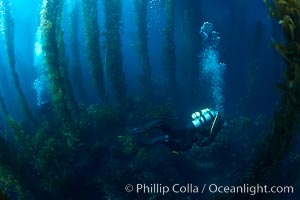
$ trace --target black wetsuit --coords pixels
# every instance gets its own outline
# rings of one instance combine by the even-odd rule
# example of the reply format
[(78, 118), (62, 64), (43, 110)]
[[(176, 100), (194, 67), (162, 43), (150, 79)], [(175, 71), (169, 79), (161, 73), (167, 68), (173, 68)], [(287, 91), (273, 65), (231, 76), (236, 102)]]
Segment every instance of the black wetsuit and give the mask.
[(199, 146), (204, 146), (208, 145), (213, 142), (215, 137), (222, 127), (223, 123), (223, 118), (222, 120), (220, 116), (216, 121), (212, 132), (211, 130), (212, 122), (200, 128), (195, 128), (192, 122), (186, 126), (180, 129), (173, 129), (170, 125), (166, 124), (161, 121), (157, 120), (149, 123), (145, 126), (141, 132), (147, 133), (148, 135), (138, 134), (138, 139), (139, 143), (148, 144), (162, 143), (166, 146), (175, 151), (186, 151), (190, 149), (194, 143)]

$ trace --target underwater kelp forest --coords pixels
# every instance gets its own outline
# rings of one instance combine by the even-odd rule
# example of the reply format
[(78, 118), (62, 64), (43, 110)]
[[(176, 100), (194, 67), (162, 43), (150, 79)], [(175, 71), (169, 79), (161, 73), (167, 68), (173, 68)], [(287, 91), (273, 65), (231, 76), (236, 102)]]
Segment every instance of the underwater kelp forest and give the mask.
[(179, 200), (183, 199), (198, 200), (238, 200), (242, 199), (271, 200), (295, 200), (300, 198), (300, 44), (300, 0), (209, 0), (27, 0), (0, 0), (0, 200)]

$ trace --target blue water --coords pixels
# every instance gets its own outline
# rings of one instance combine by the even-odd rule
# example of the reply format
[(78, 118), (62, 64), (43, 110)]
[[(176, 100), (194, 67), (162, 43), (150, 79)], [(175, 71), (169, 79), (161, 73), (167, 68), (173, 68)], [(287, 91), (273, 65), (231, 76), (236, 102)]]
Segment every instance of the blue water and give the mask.
[[(120, 154), (116, 138), (144, 119), (131, 118), (122, 124), (120, 129), (111, 131), (97, 125), (99, 121), (89, 118), (78, 123), (96, 124), (95, 127), (102, 129), (88, 130), (83, 138), (90, 142), (87, 148), (83, 141), (83, 151), (77, 151), (80, 162), (76, 163), (72, 175), (86, 171), (78, 177), (67, 179), (65, 183), (73, 189), (87, 190), (81, 193), (88, 199), (173, 199), (173, 197), (144, 195), (133, 197), (127, 194), (121, 198), (120, 185), (128, 183), (138, 183), (144, 178), (147, 183), (169, 184), (178, 181), (182, 184), (193, 180), (195, 184), (213, 183), (215, 179), (220, 184), (235, 184), (245, 172), (246, 167), (252, 162), (256, 147), (264, 138), (266, 130), (270, 130), (270, 122), (276, 107), (280, 101), (281, 92), (275, 85), (284, 79), (285, 64), (276, 51), (271, 46), (271, 40), (284, 42), (280, 26), (277, 21), (269, 16), (266, 5), (260, 0), (245, 1), (241, 0), (187, 0), (187, 5), (181, 0), (174, 0), (174, 39), (176, 58), (176, 99), (170, 99), (168, 95), (167, 76), (163, 62), (164, 56), (163, 52), (164, 34), (167, 24), (166, 12), (163, 6), (165, 0), (149, 0), (147, 22), (149, 59), (152, 72), (153, 97), (145, 104), (140, 103), (143, 111), (150, 105), (171, 105), (176, 112), (177, 118), (187, 122), (192, 113), (206, 107), (218, 110), (224, 116), (230, 136), (218, 141), (215, 147), (204, 149), (208, 156), (199, 149), (183, 154), (172, 153), (161, 147), (146, 150), (132, 156)], [(9, 0), (14, 23), (14, 40), (16, 68), (22, 90), (28, 103), (30, 110), (37, 119), (40, 126), (44, 123), (39, 119), (42, 106), (51, 102), (51, 94), (46, 77), (48, 72), (45, 68), (44, 51), (40, 45), (43, 43), (43, 36), (39, 35), (40, 13), (42, 6), (42, 0)], [(80, 0), (65, 0), (62, 27), (64, 34), (65, 54), (68, 75), (77, 105), (84, 107), (103, 105), (94, 88), (92, 77), (88, 64), (83, 20)], [(122, 0), (122, 22), (120, 28), (122, 47), (123, 68), (127, 90), (126, 96), (133, 99), (144, 99), (144, 89), (139, 78), (143, 72), (141, 58), (138, 51), (138, 38), (134, 0)], [(28, 120), (22, 109), (10, 70), (3, 35), (0, 39), (0, 93), (10, 116), (26, 128), (33, 130), (27, 124)], [(79, 63), (75, 63), (71, 45), (69, 19), (70, 13), (78, 5), (78, 47)], [(106, 58), (104, 9), (102, 1), (98, 1), (98, 16), (99, 24), (94, 26), (100, 30), (99, 41), (102, 61), (105, 62)], [(108, 75), (106, 74), (105, 79), (109, 106), (119, 109)], [(0, 108), (0, 136), (5, 138), (5, 132), (12, 132), (6, 123), (5, 113)], [(74, 79), (73, 68), (75, 64), (80, 65), (80, 81)], [(65, 187), (61, 191), (63, 199), (75, 199)], [(96, 186), (75, 184), (74, 182), (86, 181), (101, 176), (92, 182)], [(184, 195), (178, 199), (202, 199), (202, 196)], [(55, 130), (59, 123), (49, 120), (50, 126)], [(101, 186), (102, 193), (95, 194), (96, 188)], [(11, 191), (12, 200), (16, 197), (16, 191)], [(207, 31), (202, 28), (206, 22), (209, 26)], [(110, 185), (113, 179), (120, 184)], [(84, 151), (88, 148), (92, 149), (90, 154)], [(80, 93), (79, 87), (83, 88), (84, 94)], [(181, 168), (187, 171), (180, 175)], [(114, 167), (119, 174), (113, 174)], [(107, 147), (100, 142), (108, 142)], [(149, 167), (143, 172), (144, 165)], [(119, 124), (111, 126), (117, 129)], [(198, 159), (206, 159), (202, 163)], [(289, 196), (285, 199), (294, 199)], [(227, 177), (222, 180), (225, 173)], [(135, 173), (141, 173), (140, 177)], [(0, 182), (0, 188), (4, 183)], [(107, 174), (102, 172), (108, 170)], [(137, 180), (126, 180), (132, 178)], [(90, 167), (87, 163), (92, 163)]]
[[(251, 62), (256, 62), (256, 79), (248, 110), (252, 110), (254, 116), (258, 114), (263, 110), (265, 114), (271, 114), (279, 92), (274, 86), (282, 76), (283, 68), (274, 49), (270, 48), (271, 38), (281, 39), (280, 31), (275, 20), (269, 18), (266, 7), (260, 0), (246, 2), (232, 1), (227, 2), (215, 0), (207, 2), (193, 1), (193, 15), (191, 21), (195, 37), (196, 47), (201, 54), (200, 28), (205, 21), (213, 23), (222, 40), (219, 48), (220, 58), (227, 66), (225, 72), (224, 87), (225, 103), (224, 107), (228, 112), (241, 114), (245, 109), (243, 101), (247, 88), (248, 67)], [(36, 97), (34, 93), (33, 83), (37, 75), (33, 67), (34, 58), (33, 51), (35, 36), (39, 20), (40, 1), (33, 1), (27, 2), (12, 0), (11, 2), (15, 24), (15, 44), (16, 68), (20, 76), (21, 84), (28, 100), (33, 109), (36, 109)], [(136, 33), (135, 16), (133, 3), (131, 0), (123, 3), (123, 17), (122, 30), (123, 46), (122, 46), (124, 62), (123, 68), (126, 75), (129, 95), (139, 95), (140, 90), (137, 76), (141, 73), (140, 62), (136, 48)], [(164, 78), (164, 73), (162, 69), (162, 49), (163, 31), (166, 24), (164, 11), (159, 5), (159, 1), (149, 1), (149, 27), (149, 55), (153, 73), (154, 84), (157, 88)], [(13, 98), (13, 86), (9, 82), (10, 77), (3, 48), (2, 46), (1, 61), (3, 68), (1, 75), (2, 85), (1, 90), (8, 102), (15, 106), (7, 106), (16, 116), (20, 116), (17, 99)], [(175, 38), (177, 57), (177, 75), (180, 79), (180, 69), (184, 67), (185, 59), (182, 55), (182, 28), (180, 23), (175, 24)], [(88, 70), (83, 70), (86, 91), (89, 96), (88, 103), (96, 103), (97, 99), (88, 80), (90, 75)], [(175, 17), (179, 22), (183, 15), (180, 1), (175, 1)], [(82, 47), (80, 51), (82, 67), (86, 67), (86, 57), (84, 47), (84, 37), (80, 41)], [(100, 30), (104, 31), (104, 20), (101, 3), (99, 1), (99, 9)], [(65, 7), (66, 13), (75, 1), (67, 1)], [(68, 34), (67, 21), (64, 29), (67, 36)], [(82, 29), (80, 29), (79, 36), (83, 37)], [(164, 93), (156, 90), (156, 94)], [(64, 43), (68, 44), (68, 37)], [(199, 106), (203, 102), (199, 99)], [(72, 58), (67, 58), (71, 63)], [(201, 84), (200, 81), (193, 84)], [(255, 12), (251, 11), (255, 7)], [(101, 51), (104, 52), (104, 46)]]

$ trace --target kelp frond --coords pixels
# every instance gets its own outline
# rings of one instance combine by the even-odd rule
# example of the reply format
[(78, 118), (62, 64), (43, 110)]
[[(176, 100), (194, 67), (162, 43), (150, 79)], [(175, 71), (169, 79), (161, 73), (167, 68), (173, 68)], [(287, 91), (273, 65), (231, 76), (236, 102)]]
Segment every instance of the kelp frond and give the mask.
[(274, 0), (272, 4), (269, 0), (264, 0), (269, 10), (270, 15), (276, 18), (281, 26), (283, 31), (286, 42), (285, 44), (281, 44), (274, 42), (273, 45), (274, 47), (284, 59), (287, 63), (288, 67), (286, 71), (286, 75), (288, 79), (290, 88), (293, 88), (296, 80), (300, 80), (300, 74), (295, 72), (299, 72), (300, 54), (300, 0)]

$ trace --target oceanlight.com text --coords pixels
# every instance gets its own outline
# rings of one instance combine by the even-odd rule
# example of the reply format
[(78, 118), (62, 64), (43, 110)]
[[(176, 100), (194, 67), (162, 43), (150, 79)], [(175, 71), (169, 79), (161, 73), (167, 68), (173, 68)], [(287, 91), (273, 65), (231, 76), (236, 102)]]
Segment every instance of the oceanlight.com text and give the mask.
[(292, 194), (294, 193), (294, 189), (293, 186), (271, 186), (256, 184), (258, 185), (253, 185), (245, 184), (237, 186), (223, 186), (215, 184), (210, 184), (208, 187), (208, 191), (211, 193), (222, 193), (226, 194), (230, 193), (241, 194), (247, 194), (251, 195), (262, 194)]
[(190, 183), (182, 185), (182, 184), (165, 185), (157, 183), (149, 184), (142, 183), (144, 184), (134, 184), (136, 185), (128, 184), (125, 187), (125, 191), (129, 193), (144, 194), (158, 194), (165, 195), (169, 193), (180, 194), (202, 194), (208, 192), (212, 194), (248, 194), (252, 196), (258, 194), (294, 194), (294, 186), (272, 186), (262, 185), (258, 184), (254, 185), (245, 184), (236, 186), (231, 185), (231, 186), (212, 184), (195, 185)]

